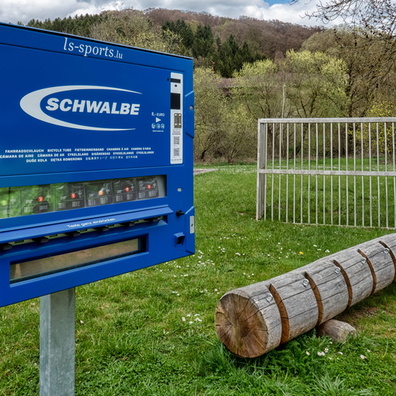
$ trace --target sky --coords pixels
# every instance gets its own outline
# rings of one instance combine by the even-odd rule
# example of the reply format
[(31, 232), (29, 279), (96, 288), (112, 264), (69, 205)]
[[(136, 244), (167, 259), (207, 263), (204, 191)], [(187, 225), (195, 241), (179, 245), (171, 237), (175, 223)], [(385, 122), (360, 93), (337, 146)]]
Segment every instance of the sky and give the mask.
[(106, 10), (121, 10), (127, 8), (132, 8), (138, 10), (144, 10), (150, 8), (158, 8), (175, 9), (209, 13), (213, 15), (235, 18), (246, 16), (266, 20), (279, 20), (285, 22), (296, 23), (309, 26), (320, 25), (319, 21), (305, 17), (306, 12), (311, 12), (315, 10), (317, 0), (299, 0), (295, 5), (290, 5), (288, 0), (205, 0), (205, 2), (194, 0), (77, 0), (0, 0), (0, 22), (11, 23), (21, 22), (25, 24), (32, 19), (39, 20), (61, 18), (84, 14), (96, 14)]

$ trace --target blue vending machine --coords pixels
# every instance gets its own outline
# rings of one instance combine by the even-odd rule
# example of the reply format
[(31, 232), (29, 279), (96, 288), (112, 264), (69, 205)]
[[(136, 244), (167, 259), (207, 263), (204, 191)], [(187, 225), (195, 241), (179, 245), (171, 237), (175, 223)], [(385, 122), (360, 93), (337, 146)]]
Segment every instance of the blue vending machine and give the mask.
[(0, 24), (0, 298), (0, 307), (175, 259), (194, 253), (193, 154), (194, 122), (193, 61), (189, 58), (14, 25)]

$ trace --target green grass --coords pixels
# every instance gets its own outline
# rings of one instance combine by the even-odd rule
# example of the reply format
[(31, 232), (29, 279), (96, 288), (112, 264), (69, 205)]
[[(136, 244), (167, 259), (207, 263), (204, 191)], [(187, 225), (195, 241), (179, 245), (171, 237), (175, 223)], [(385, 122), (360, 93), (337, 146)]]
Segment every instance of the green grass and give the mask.
[[(222, 294), (235, 288), (267, 279), (307, 264), (324, 256), (391, 232), (387, 230), (295, 225), (268, 221), (255, 221), (255, 167), (250, 165), (219, 166), (217, 171), (195, 176), (197, 219), (197, 251), (193, 256), (77, 288), (76, 331), (76, 396), (124, 395), (153, 396), (294, 395), (330, 396), (373, 395), (390, 396), (396, 393), (396, 289), (395, 284), (349, 309), (341, 318), (357, 328), (359, 336), (343, 344), (335, 344), (326, 338), (316, 338), (314, 331), (303, 335), (257, 359), (239, 359), (227, 351), (218, 340), (214, 328), (214, 310)], [(39, 344), (38, 339), (39, 301), (35, 299), (0, 309), (0, 395), (37, 395), (39, 378)]]

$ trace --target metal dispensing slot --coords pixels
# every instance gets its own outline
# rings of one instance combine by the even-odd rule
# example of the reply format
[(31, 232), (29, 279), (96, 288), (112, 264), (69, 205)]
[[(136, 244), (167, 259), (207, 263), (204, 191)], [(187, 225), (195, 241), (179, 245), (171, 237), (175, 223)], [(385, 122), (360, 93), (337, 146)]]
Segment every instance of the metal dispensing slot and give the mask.
[(40, 259), (11, 263), (10, 268), (10, 282), (16, 282), (54, 273), (68, 269), (77, 268), (86, 265), (94, 264), (103, 261), (132, 255), (143, 251), (145, 244), (144, 238), (136, 238), (131, 240), (90, 248), (75, 252), (61, 254)]

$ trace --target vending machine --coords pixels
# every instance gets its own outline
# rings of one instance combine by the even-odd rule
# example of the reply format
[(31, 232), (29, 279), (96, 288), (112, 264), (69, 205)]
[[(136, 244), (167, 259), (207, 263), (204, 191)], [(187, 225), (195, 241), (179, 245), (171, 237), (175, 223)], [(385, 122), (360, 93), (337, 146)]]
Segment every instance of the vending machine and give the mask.
[(193, 61), (189, 58), (141, 49), (53, 32), (0, 23), (0, 302), (1, 306), (52, 293), (182, 257), (194, 253), (193, 152), (194, 122)]

